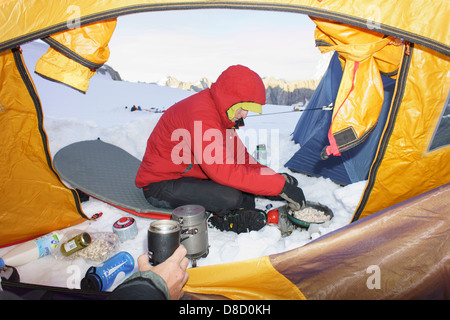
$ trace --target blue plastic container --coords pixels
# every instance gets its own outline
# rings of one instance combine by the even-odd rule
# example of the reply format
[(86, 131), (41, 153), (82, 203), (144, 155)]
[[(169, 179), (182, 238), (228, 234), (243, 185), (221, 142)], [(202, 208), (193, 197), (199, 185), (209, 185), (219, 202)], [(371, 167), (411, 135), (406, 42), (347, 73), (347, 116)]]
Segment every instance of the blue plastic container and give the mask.
[(127, 252), (120, 252), (104, 262), (103, 265), (96, 267), (93, 266), (88, 269), (85, 276), (81, 282), (81, 289), (93, 291), (107, 291), (114, 284), (116, 280), (123, 280), (133, 272), (135, 263), (133, 257)]

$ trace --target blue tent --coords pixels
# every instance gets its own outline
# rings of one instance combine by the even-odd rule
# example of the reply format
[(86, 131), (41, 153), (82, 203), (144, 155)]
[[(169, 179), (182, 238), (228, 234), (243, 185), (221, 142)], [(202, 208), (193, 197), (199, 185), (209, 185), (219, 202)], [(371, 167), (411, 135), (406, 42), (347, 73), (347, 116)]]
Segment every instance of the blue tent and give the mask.
[(320, 176), (331, 179), (337, 183), (344, 185), (366, 180), (388, 115), (395, 86), (395, 80), (381, 74), (384, 87), (384, 101), (376, 127), (366, 140), (357, 146), (347, 151), (343, 152), (341, 156), (330, 156), (327, 160), (322, 160), (321, 155), (323, 148), (329, 144), (327, 136), (331, 123), (332, 111), (342, 77), (342, 68), (336, 52), (332, 58), (328, 68), (297, 124), (292, 136), (294, 141), (302, 146), (284, 166), (291, 170), (313, 176)]

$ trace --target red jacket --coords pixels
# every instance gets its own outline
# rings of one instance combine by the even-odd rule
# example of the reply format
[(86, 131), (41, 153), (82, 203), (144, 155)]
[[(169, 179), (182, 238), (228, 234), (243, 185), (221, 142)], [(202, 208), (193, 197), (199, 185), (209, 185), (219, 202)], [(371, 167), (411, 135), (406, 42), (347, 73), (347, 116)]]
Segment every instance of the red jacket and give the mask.
[(229, 119), (226, 112), (232, 105), (241, 102), (254, 102), (265, 105), (265, 88), (261, 79), (257, 74), (246, 67), (238, 65), (230, 67), (224, 71), (210, 89), (206, 89), (179, 102), (169, 108), (162, 116), (148, 139), (146, 151), (136, 177), (136, 185), (141, 188), (151, 183), (186, 177), (195, 177), (201, 179), (210, 179), (220, 184), (225, 185), (247, 192), (259, 195), (279, 195), (284, 185), (286, 179), (269, 168), (261, 165), (249, 154), (233, 128), (236, 124)]

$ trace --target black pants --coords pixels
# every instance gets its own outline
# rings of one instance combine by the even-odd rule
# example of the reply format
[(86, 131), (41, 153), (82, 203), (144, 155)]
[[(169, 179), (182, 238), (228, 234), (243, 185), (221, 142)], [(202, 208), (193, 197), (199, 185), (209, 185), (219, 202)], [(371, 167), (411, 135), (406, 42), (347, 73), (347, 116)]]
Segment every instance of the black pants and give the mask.
[(184, 177), (179, 179), (162, 181), (163, 182), (152, 183), (143, 188), (144, 195), (149, 203), (156, 207), (173, 209), (179, 206), (191, 204), (202, 205), (208, 211), (219, 215), (223, 215), (240, 208), (251, 209), (255, 208), (255, 198), (253, 194), (246, 193), (230, 187), (219, 184), (211, 180), (206, 180), (189, 177)]

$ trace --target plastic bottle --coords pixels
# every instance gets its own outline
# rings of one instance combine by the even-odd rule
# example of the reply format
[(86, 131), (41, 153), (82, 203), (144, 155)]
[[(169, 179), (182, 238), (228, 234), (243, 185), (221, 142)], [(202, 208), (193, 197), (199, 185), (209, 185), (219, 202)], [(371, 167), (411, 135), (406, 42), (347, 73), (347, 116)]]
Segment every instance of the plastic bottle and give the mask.
[(263, 165), (267, 165), (267, 152), (265, 144), (261, 144), (256, 146), (256, 159), (259, 163)]
[(65, 243), (61, 245), (61, 252), (64, 256), (68, 256), (88, 246), (91, 242), (91, 238), (89, 234), (85, 232), (80, 234), (79, 234), (69, 240)]
[(47, 255), (58, 246), (63, 236), (63, 233), (59, 231), (56, 231), (37, 238), (33, 240), (28, 241), (17, 246), (0, 258), (0, 267), (7, 265), (8, 266), (15, 267), (23, 265)]
[(92, 266), (87, 271), (85, 277), (81, 281), (81, 289), (95, 291), (106, 291), (114, 285), (122, 281), (134, 271), (134, 258), (127, 252), (119, 252), (119, 253), (107, 260), (101, 266), (97, 267)]

